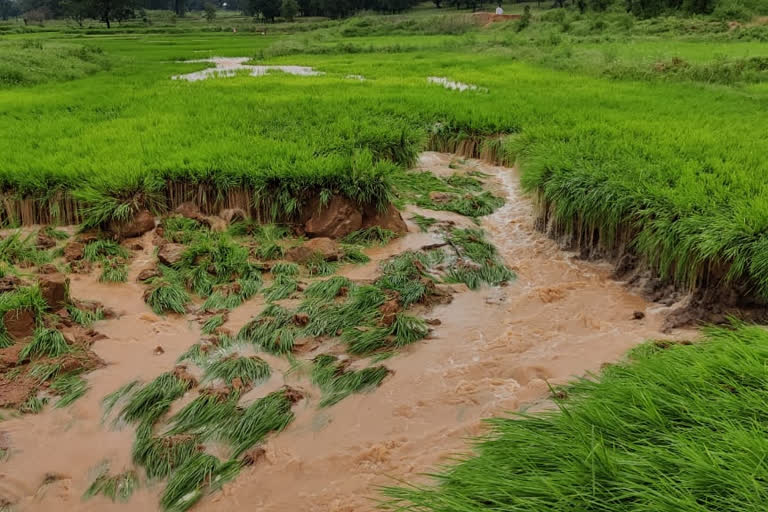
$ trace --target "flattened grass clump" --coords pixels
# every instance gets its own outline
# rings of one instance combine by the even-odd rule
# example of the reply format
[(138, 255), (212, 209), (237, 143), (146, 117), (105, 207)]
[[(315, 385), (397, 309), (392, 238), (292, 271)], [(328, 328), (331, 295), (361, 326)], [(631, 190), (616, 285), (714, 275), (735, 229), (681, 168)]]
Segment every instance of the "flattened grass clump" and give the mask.
[(293, 403), (299, 399), (295, 391), (288, 388), (283, 388), (257, 400), (247, 407), (235, 421), (228, 422), (227, 426), (222, 433), (223, 437), (232, 445), (232, 458), (237, 457), (260, 441), (271, 432), (278, 432), (284, 429), (294, 418), (292, 407)]
[(298, 329), (293, 322), (292, 313), (280, 306), (272, 304), (266, 307), (259, 315), (242, 327), (238, 334), (239, 339), (253, 343), (268, 352), (274, 354), (284, 354), (291, 353)]
[(151, 425), (167, 412), (173, 401), (182, 396), (191, 387), (191, 383), (178, 377), (172, 372), (165, 372), (132, 394), (120, 412), (118, 418), (129, 423), (135, 423), (142, 422)]
[(77, 372), (59, 376), (51, 383), (50, 389), (54, 392), (60, 395), (60, 399), (56, 403), (56, 408), (61, 408), (70, 405), (85, 394), (89, 388), (87, 383)]
[(207, 439), (215, 436), (225, 424), (237, 415), (237, 403), (240, 397), (240, 392), (232, 391), (227, 396), (208, 390), (203, 390), (200, 395), (187, 405), (171, 418), (170, 422), (172, 426), (167, 433), (171, 435), (184, 433), (198, 436), (202, 439)]
[(104, 312), (100, 307), (93, 310), (82, 309), (70, 303), (66, 308), (70, 318), (76, 323), (84, 327), (91, 327), (95, 322), (104, 319)]
[(152, 436), (150, 427), (143, 423), (138, 429), (132, 452), (134, 462), (144, 467), (147, 479), (152, 480), (166, 477), (175, 469), (179, 467), (187, 460), (200, 451), (199, 439), (195, 435), (176, 435)]
[(305, 289), (304, 294), (307, 298), (320, 299), (327, 301), (331, 301), (337, 297), (345, 295), (351, 291), (355, 286), (353, 282), (347, 278), (342, 276), (335, 276), (328, 279), (320, 281), (316, 281), (311, 284)]
[(378, 245), (384, 245), (393, 239), (397, 237), (397, 234), (389, 230), (376, 226), (362, 229), (351, 233), (343, 238), (342, 242), (347, 244), (367, 246)]
[(59, 330), (41, 327), (34, 330), (32, 341), (23, 348), (19, 354), (19, 360), (22, 361), (37, 357), (57, 357), (69, 352), (72, 350), (64, 338), (63, 334)]
[(210, 334), (216, 331), (220, 327), (224, 324), (225, 319), (223, 314), (218, 314), (212, 316), (203, 323), (202, 328), (202, 332), (205, 334)]
[(445, 276), (449, 282), (460, 282), (465, 284), (471, 289), (478, 289), (483, 283), (492, 286), (497, 286), (505, 283), (515, 278), (515, 274), (500, 260), (496, 248), (486, 240), (484, 232), (479, 229), (453, 229), (448, 235), (449, 242), (460, 250), (459, 258), (452, 264)]
[(414, 214), (410, 219), (412, 221), (418, 226), (422, 232), (428, 232), (433, 225), (439, 221), (435, 218), (423, 216), (418, 214)]
[(252, 385), (269, 377), (271, 373), (271, 369), (267, 362), (257, 356), (243, 357), (236, 354), (232, 354), (212, 362), (206, 369), (205, 380), (222, 379), (227, 386), (232, 386), (234, 379), (239, 379), (242, 385), (247, 386)]
[(126, 259), (130, 257), (130, 253), (116, 242), (111, 240), (96, 240), (89, 243), (84, 247), (83, 254), (84, 259), (93, 262), (97, 262), (107, 258), (119, 257), (120, 258)]
[(436, 511), (485, 510), (490, 505), (494, 510), (563, 511), (711, 510), (721, 512), (762, 509), (768, 497), (768, 488), (754, 483), (768, 479), (768, 467), (764, 465), (768, 444), (761, 426), (768, 422), (764, 385), (768, 376), (768, 333), (760, 327), (709, 330), (702, 342), (692, 345), (668, 343), (646, 344), (631, 352), (628, 362), (608, 366), (597, 379), (583, 379), (566, 388), (568, 398), (558, 404), (561, 411), (491, 420), (492, 433), (478, 442), (475, 453), (437, 475), (436, 487), (403, 487), (386, 489), (389, 510)]
[(30, 233), (25, 235), (19, 230), (0, 240), (0, 260), (13, 265), (28, 266), (39, 265), (50, 261), (51, 257), (49, 252), (37, 248), (36, 243), (36, 233)]
[(116, 258), (102, 260), (102, 270), (99, 279), (100, 282), (113, 282), (117, 283), (127, 281), (128, 269), (123, 260)]
[(215, 490), (228, 481), (236, 477), (239, 472), (241, 465), (240, 461), (232, 460), (222, 463), (214, 456), (204, 453), (195, 453), (189, 457), (172, 473), (160, 502), (165, 511), (172, 512), (182, 512), (188, 510), (203, 496), (205, 492)]
[(86, 491), (83, 496), (84, 499), (89, 499), (99, 494), (103, 495), (113, 501), (127, 502), (139, 484), (139, 478), (137, 473), (133, 470), (128, 470), (114, 475), (110, 475), (108, 466), (105, 466), (99, 473)]
[(278, 274), (270, 285), (270, 286), (264, 289), (264, 297), (268, 302), (272, 302), (288, 298), (296, 292), (298, 288), (298, 282), (291, 276), (284, 274)]
[(248, 249), (236, 243), (224, 234), (218, 235), (199, 238), (186, 249), (181, 260), (176, 266), (179, 276), (189, 290), (202, 297), (208, 297), (214, 290), (214, 286), (228, 284), (240, 278), (249, 278), (255, 274), (261, 274), (248, 263)]
[(163, 314), (167, 312), (182, 314), (186, 313), (186, 306), (191, 300), (190, 296), (181, 284), (174, 280), (163, 277), (153, 279), (150, 284), (149, 288), (145, 291), (144, 300), (156, 314)]
[(161, 225), (163, 228), (163, 237), (168, 240), (174, 243), (188, 244), (193, 242), (201, 237), (206, 236), (209, 232), (208, 227), (192, 219), (178, 215), (163, 218)]
[(332, 355), (323, 354), (315, 358), (311, 378), (313, 383), (323, 391), (324, 396), (319, 405), (323, 407), (334, 405), (351, 394), (363, 392), (377, 387), (390, 372), (385, 366), (370, 367), (355, 371), (348, 371), (345, 365)]

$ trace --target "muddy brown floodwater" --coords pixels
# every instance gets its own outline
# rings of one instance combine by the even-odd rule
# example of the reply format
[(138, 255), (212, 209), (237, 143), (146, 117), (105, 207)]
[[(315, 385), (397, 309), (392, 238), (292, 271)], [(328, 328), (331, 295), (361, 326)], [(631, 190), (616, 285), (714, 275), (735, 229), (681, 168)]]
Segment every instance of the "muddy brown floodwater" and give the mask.
[[(547, 408), (548, 386), (599, 369), (603, 363), (617, 360), (630, 348), (648, 338), (691, 336), (684, 330), (661, 336), (663, 308), (648, 302), (611, 279), (610, 265), (577, 260), (535, 229), (532, 203), (520, 193), (516, 171), (469, 160), (465, 166), (488, 174), (492, 187), (506, 196), (507, 205), (483, 220), (483, 226), (517, 277), (509, 286), (455, 294), (452, 304), (437, 306), (427, 316), (441, 321), (430, 338), (413, 345), (384, 363), (395, 371), (379, 388), (368, 394), (352, 395), (331, 408), (317, 410), (317, 400), (304, 401), (295, 410), (297, 418), (285, 431), (267, 439), (265, 460), (243, 470), (236, 480), (200, 502), (194, 510), (227, 512), (236, 509), (265, 511), (358, 512), (375, 510), (378, 486), (396, 483), (396, 479), (424, 482), (423, 473), (432, 470), (450, 455), (467, 451), (466, 438), (483, 433), (483, 419), (521, 408)], [(10, 458), (0, 466), (0, 495), (17, 503), (17, 510), (62, 511), (157, 510), (162, 484), (136, 491), (128, 504), (115, 504), (99, 496), (85, 502), (80, 499), (92, 478), (88, 471), (107, 459), (114, 472), (129, 468), (133, 429), (113, 430), (101, 422), (100, 398), (135, 378), (148, 380), (173, 367), (175, 359), (200, 337), (198, 324), (182, 318), (161, 318), (151, 313), (142, 300), (143, 287), (135, 282), (136, 275), (153, 260), (150, 245), (134, 259), (127, 284), (99, 284), (96, 276), (72, 276), (72, 293), (76, 298), (95, 299), (122, 313), (121, 318), (96, 324), (110, 339), (95, 342), (93, 350), (110, 364), (85, 376), (92, 389), (72, 406), (3, 421), (12, 449)], [(371, 264), (344, 269), (347, 276), (360, 279), (374, 277), (377, 262), (391, 255), (436, 241), (433, 236), (412, 226), (412, 233), (382, 248), (370, 249)], [(424, 153), (418, 167), (442, 175), (452, 174), (450, 154)], [(238, 329), (263, 307), (260, 300), (252, 300), (231, 313), (227, 328)], [(469, 226), (469, 220), (454, 214), (413, 209), (409, 211)], [(266, 387), (272, 388), (299, 378), (293, 373), (283, 376), (277, 372)], [(271, 358), (270, 363), (287, 371), (287, 365)], [(633, 320), (634, 311), (644, 311), (645, 319)], [(161, 356), (152, 353), (159, 344), (165, 350)]]

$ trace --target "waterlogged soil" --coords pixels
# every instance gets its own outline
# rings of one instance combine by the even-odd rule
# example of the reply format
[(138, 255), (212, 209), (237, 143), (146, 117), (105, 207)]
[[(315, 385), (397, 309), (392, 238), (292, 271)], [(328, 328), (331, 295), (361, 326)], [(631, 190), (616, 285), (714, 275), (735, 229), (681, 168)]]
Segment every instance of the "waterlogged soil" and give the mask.
[(196, 72), (172, 76), (172, 79), (177, 80), (197, 81), (215, 77), (222, 77), (233, 76), (240, 72), (245, 72), (252, 76), (261, 76), (273, 71), (277, 71), (293, 75), (308, 76), (314, 76), (323, 74), (310, 67), (289, 65), (283, 66), (246, 65), (245, 63), (251, 59), (247, 57), (226, 58), (217, 57), (184, 61), (186, 63), (210, 63), (215, 64), (215, 67)]
[[(196, 505), (195, 510), (228, 512), (232, 510), (354, 512), (376, 510), (377, 488), (403, 479), (423, 483), (421, 474), (435, 468), (449, 456), (467, 451), (466, 439), (484, 432), (483, 418), (523, 409), (532, 410), (550, 407), (549, 388), (620, 358), (629, 348), (649, 338), (690, 337), (691, 332), (660, 333), (665, 308), (649, 303), (611, 278), (612, 266), (579, 260), (534, 229), (534, 212), (530, 201), (521, 194), (515, 171), (472, 160), (459, 163), (450, 154), (424, 153), (417, 167), (444, 176), (458, 172), (481, 171), (494, 191), (507, 197), (506, 205), (481, 222), (508, 265), (514, 269), (518, 278), (505, 287), (469, 291), (457, 285), (452, 303), (433, 307), (425, 317), (439, 321), (429, 338), (410, 346), (383, 363), (394, 371), (378, 388), (367, 394), (351, 395), (331, 408), (317, 409), (318, 392), (309, 387), (301, 369), (290, 371), (284, 359), (263, 356), (275, 370), (271, 379), (249, 393), (260, 397), (286, 383), (304, 388), (311, 396), (294, 408), (296, 419), (284, 432), (267, 438), (265, 458), (242, 470), (238, 478)], [(95, 327), (109, 338), (96, 342), (91, 349), (108, 364), (86, 375), (91, 390), (69, 407), (4, 420), (0, 428), (11, 455), (0, 467), (0, 498), (16, 504), (16, 510), (59, 511), (157, 510), (163, 483), (137, 489), (127, 504), (116, 504), (100, 496), (84, 502), (81, 497), (93, 479), (92, 469), (107, 460), (113, 473), (129, 469), (133, 428), (115, 429), (102, 422), (101, 398), (135, 378), (148, 381), (173, 367), (177, 358), (201, 337), (198, 323), (180, 316), (157, 317), (142, 300), (143, 286), (135, 281), (139, 272), (153, 263), (151, 236), (147, 234), (143, 250), (135, 253), (126, 284), (99, 284), (97, 275), (71, 275), (72, 296), (98, 300), (120, 314), (118, 318), (97, 323)], [(340, 273), (359, 280), (375, 278), (379, 262), (399, 252), (441, 242), (440, 237), (409, 225), (411, 232), (387, 245), (366, 250), (372, 261), (364, 266), (343, 266)], [(231, 312), (225, 327), (235, 332), (264, 307), (260, 295)], [(405, 213), (405, 219), (416, 213), (467, 228), (474, 223), (455, 214), (412, 208)], [(643, 319), (635, 319), (635, 312), (644, 312)]]

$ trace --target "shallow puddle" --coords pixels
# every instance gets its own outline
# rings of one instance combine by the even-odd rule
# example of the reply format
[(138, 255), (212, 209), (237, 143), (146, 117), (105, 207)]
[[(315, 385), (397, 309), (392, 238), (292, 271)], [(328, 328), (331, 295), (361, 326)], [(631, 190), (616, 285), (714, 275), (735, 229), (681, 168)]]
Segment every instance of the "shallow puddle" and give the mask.
[(173, 76), (172, 79), (177, 80), (197, 81), (215, 77), (224, 77), (233, 76), (240, 72), (246, 72), (251, 76), (262, 76), (272, 71), (277, 71), (293, 75), (308, 76), (315, 76), (325, 74), (310, 67), (300, 66), (277, 66), (247, 65), (244, 63), (252, 59), (245, 57), (228, 58), (216, 57), (212, 58), (183, 61), (185, 63), (214, 63), (215, 67), (195, 72)]
[[(228, 512), (235, 509), (268, 511), (364, 512), (376, 510), (376, 486), (396, 483), (394, 479), (424, 481), (420, 474), (432, 470), (449, 456), (467, 450), (466, 438), (483, 433), (482, 419), (523, 408), (547, 406), (548, 384), (566, 383), (571, 377), (598, 370), (603, 363), (619, 359), (632, 346), (648, 338), (660, 338), (661, 311), (611, 279), (611, 266), (577, 260), (535, 229), (532, 203), (521, 194), (515, 171), (471, 160), (456, 168), (454, 155), (425, 153), (418, 166), (442, 176), (474, 170), (486, 173), (495, 192), (506, 194), (507, 204), (481, 223), (518, 278), (507, 286), (470, 292), (457, 285), (453, 302), (426, 313), (427, 318), (440, 320), (429, 339), (416, 343), (383, 363), (395, 372), (369, 394), (352, 395), (330, 408), (319, 410), (317, 391), (295, 408), (296, 419), (284, 432), (267, 438), (265, 459), (243, 470), (236, 480), (201, 501), (193, 510)], [(61, 511), (158, 510), (158, 496), (164, 484), (139, 488), (127, 504), (115, 504), (100, 496), (84, 502), (81, 497), (93, 477), (88, 471), (108, 459), (114, 473), (129, 468), (133, 429), (113, 430), (101, 422), (101, 398), (136, 377), (146, 381), (172, 368), (177, 358), (200, 338), (198, 324), (179, 317), (154, 315), (142, 301), (143, 286), (135, 282), (136, 275), (153, 261), (152, 246), (147, 237), (146, 249), (134, 258), (127, 283), (116, 285), (99, 284), (96, 275), (71, 277), (73, 297), (99, 300), (121, 313), (121, 318), (95, 324), (110, 338), (96, 342), (92, 349), (110, 364), (85, 376), (91, 391), (67, 409), (46, 408), (43, 413), (6, 420), (0, 426), (11, 442), (11, 455), (0, 471), (0, 495), (17, 503), (17, 510)], [(411, 233), (385, 246), (365, 250), (372, 259), (367, 265), (342, 267), (342, 275), (362, 280), (375, 278), (379, 262), (394, 254), (435, 243), (441, 239), (410, 224)], [(269, 358), (275, 373), (267, 384), (252, 391), (260, 397), (285, 382), (302, 384), (307, 379), (281, 359)], [(263, 298), (254, 298), (232, 312), (225, 326), (235, 332), (263, 308)], [(406, 220), (413, 212), (470, 227), (472, 221), (454, 214), (413, 208), (404, 213)], [(634, 311), (644, 311), (645, 319), (633, 320)], [(690, 336), (689, 332), (677, 331), (672, 337)], [(164, 352), (155, 356), (158, 345)]]

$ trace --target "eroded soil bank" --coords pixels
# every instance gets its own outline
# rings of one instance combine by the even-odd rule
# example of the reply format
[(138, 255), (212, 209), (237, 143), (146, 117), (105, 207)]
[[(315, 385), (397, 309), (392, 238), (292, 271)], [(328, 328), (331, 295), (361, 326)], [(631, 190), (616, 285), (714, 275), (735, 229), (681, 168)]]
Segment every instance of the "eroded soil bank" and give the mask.
[[(223, 512), (233, 510), (353, 512), (375, 510), (376, 486), (394, 483), (393, 478), (414, 480), (450, 455), (467, 450), (466, 438), (483, 432), (482, 419), (518, 409), (548, 407), (548, 383), (556, 385), (615, 360), (634, 345), (648, 338), (689, 337), (690, 332), (659, 333), (665, 308), (645, 301), (611, 278), (612, 266), (578, 260), (535, 229), (532, 203), (521, 195), (515, 171), (471, 160), (457, 164), (450, 154), (424, 153), (418, 167), (444, 176), (473, 170), (488, 174), (495, 192), (506, 196), (507, 204), (481, 223), (518, 278), (507, 286), (470, 292), (457, 285), (452, 304), (436, 306), (426, 316), (440, 321), (429, 338), (408, 347), (384, 363), (395, 372), (371, 393), (352, 395), (332, 407), (318, 410), (316, 397), (298, 404), (295, 421), (264, 444), (267, 455), (218, 492), (203, 499), (194, 510)], [(142, 300), (143, 287), (134, 278), (153, 258), (151, 242), (145, 244), (146, 249), (134, 258), (127, 283), (112, 285), (99, 283), (96, 275), (72, 276), (72, 295), (99, 300), (122, 316), (96, 325), (107, 337), (91, 347), (108, 365), (86, 375), (91, 391), (71, 406), (6, 420), (0, 426), (10, 446), (10, 456), (0, 470), (0, 495), (15, 503), (18, 510), (157, 510), (162, 484), (138, 489), (127, 504), (116, 504), (100, 496), (84, 502), (81, 497), (92, 481), (92, 469), (107, 459), (115, 472), (130, 468), (132, 429), (114, 430), (102, 422), (101, 398), (136, 377), (147, 381), (172, 367), (177, 358), (200, 338), (199, 325), (182, 317), (154, 316)], [(439, 241), (410, 224), (411, 233), (384, 246), (365, 251), (373, 260), (364, 266), (343, 266), (342, 273), (355, 280), (375, 277), (379, 262), (395, 254)], [(270, 381), (256, 389), (261, 395), (285, 383), (301, 385), (303, 374), (278, 357), (265, 357), (275, 370)], [(263, 308), (263, 299), (257, 297), (234, 310), (225, 326), (235, 332)], [(404, 216), (418, 213), (462, 226), (472, 226), (472, 221), (454, 214), (411, 208)]]

